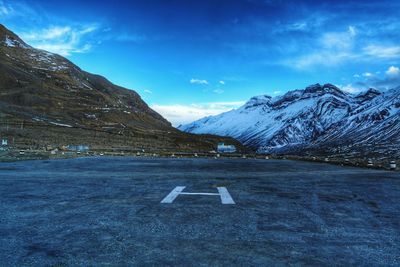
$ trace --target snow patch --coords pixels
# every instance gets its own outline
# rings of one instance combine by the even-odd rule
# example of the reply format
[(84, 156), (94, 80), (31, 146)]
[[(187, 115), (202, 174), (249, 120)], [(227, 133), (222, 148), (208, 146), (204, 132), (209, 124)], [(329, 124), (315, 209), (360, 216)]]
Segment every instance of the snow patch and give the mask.
[(8, 38), (8, 36), (6, 36), (5, 43), (6, 46), (11, 47), (16, 47), (15, 41)]
[(25, 45), (17, 40), (16, 40), (12, 38), (9, 37), (11, 36), (6, 35), (5, 40), (3, 41), (5, 45), (5, 46), (10, 47), (16, 47), (27, 48), (29, 47)]
[(48, 122), (51, 124), (58, 126), (72, 128), (73, 126), (66, 124), (59, 123), (53, 122)]

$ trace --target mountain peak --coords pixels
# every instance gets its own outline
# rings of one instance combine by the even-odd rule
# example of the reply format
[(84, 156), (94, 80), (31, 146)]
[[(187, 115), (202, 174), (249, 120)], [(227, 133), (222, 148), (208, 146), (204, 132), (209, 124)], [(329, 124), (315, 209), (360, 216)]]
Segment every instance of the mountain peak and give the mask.
[(0, 23), (0, 36), (2, 36), (4, 32), (10, 31), (4, 26), (4, 25)]
[(311, 93), (315, 92), (320, 91), (322, 90), (322, 86), (318, 83), (315, 84), (307, 86), (304, 90), (305, 93)]
[(305, 88), (304, 93), (313, 93), (311, 94), (318, 93), (344, 93), (339, 88), (334, 85), (329, 83), (322, 85), (321, 86), (318, 82), (317, 84), (311, 85)]
[(373, 88), (369, 88), (368, 90), (359, 94), (355, 97), (356, 99), (362, 102), (368, 101), (382, 94), (381, 92)]
[(245, 105), (246, 108), (254, 107), (262, 105), (270, 105), (272, 97), (267, 95), (260, 95), (258, 96), (252, 97)]
[(20, 37), (17, 36), (17, 35), (8, 29), (2, 24), (0, 24), (0, 38), (3, 39), (7, 36), (8, 36), (15, 39)]
[(327, 83), (322, 86), (324, 90), (330, 90), (341, 91), (338, 87), (332, 84), (328, 83)]

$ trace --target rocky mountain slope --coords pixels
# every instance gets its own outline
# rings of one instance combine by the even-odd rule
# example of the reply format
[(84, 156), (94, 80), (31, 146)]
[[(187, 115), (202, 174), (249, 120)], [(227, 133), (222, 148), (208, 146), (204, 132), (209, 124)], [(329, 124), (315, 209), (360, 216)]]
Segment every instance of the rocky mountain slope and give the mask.
[(321, 85), (317, 84), (301, 90), (291, 91), (280, 97), (261, 96), (253, 97), (243, 107), (215, 116), (207, 117), (186, 125), (178, 127), (183, 131), (200, 134), (209, 133), (233, 137), (254, 148), (259, 152), (270, 153), (295, 153), (299, 154), (310, 153), (329, 155), (345, 154), (349, 156), (367, 157), (376, 154), (375, 156), (400, 156), (400, 87), (383, 93), (373, 89), (356, 96), (349, 94), (330, 84)]
[(40, 146), (46, 144), (60, 145), (89, 143), (95, 146), (103, 147), (116, 146), (133, 146), (147, 148), (195, 150), (209, 150), (215, 148), (217, 142), (222, 141), (235, 144), (240, 147), (239, 143), (235, 140), (211, 136), (199, 136), (183, 133), (172, 127), (170, 123), (148, 106), (135, 91), (116, 86), (103, 77), (86, 72), (82, 70), (64, 57), (31, 47), (12, 32), (0, 25), (0, 136), (11, 138), (18, 145)]

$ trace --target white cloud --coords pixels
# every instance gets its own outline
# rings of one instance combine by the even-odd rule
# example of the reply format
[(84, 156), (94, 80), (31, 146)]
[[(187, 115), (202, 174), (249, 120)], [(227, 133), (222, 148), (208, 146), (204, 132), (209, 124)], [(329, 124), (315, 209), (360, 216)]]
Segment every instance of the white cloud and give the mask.
[(167, 105), (162, 105), (154, 104), (150, 107), (169, 120), (174, 126), (179, 126), (180, 124), (184, 124), (189, 123), (204, 117), (212, 115), (216, 115), (230, 110), (238, 107), (244, 104), (244, 101), (237, 101), (233, 102), (214, 102), (199, 104), (183, 105), (179, 104)]
[(146, 89), (143, 91), (148, 94), (152, 94), (154, 93), (150, 90)]
[(209, 84), (207, 80), (195, 79), (192, 78), (190, 81), (191, 84), (208, 85)]
[(348, 30), (344, 32), (331, 32), (325, 33), (322, 37), (320, 41), (322, 45), (323, 48), (327, 49), (331, 49), (346, 50), (352, 48), (354, 44), (354, 38), (356, 34), (355, 32), (355, 28), (351, 26), (349, 26)]
[(349, 32), (351, 36), (355, 36), (356, 34), (356, 28), (353, 26), (349, 26), (348, 28), (348, 32)]
[(367, 77), (372, 77), (373, 75), (373, 74), (369, 72), (366, 72), (362, 74), (362, 76)]
[(278, 90), (277, 90), (273, 92), (274, 95), (278, 95), (282, 93), (282, 91)]
[(44, 29), (40, 34), (40, 36), (37, 36), (37, 33), (34, 33), (30, 36), (26, 36), (24, 37), (28, 40), (35, 40), (41, 38), (47, 40), (55, 39), (57, 38), (61, 38), (65, 35), (69, 33), (71, 31), (71, 27), (67, 26), (62, 27), (56, 26), (57, 27), (53, 27), (46, 29)]
[(9, 11), (6, 7), (2, 6), (0, 6), (0, 15), (6, 15), (10, 12)]
[(218, 82), (222, 85), (225, 85), (225, 81), (221, 80)]
[(400, 46), (388, 46), (374, 45), (370, 45), (363, 48), (363, 51), (366, 55), (377, 58), (386, 58), (384, 59), (399, 58), (400, 56)]
[(307, 24), (306, 22), (296, 22), (298, 23), (294, 23), (290, 25), (288, 25), (287, 30), (296, 31), (304, 31), (306, 30), (308, 25)]
[[(332, 14), (328, 13), (314, 12), (307, 12), (307, 16), (295, 16), (299, 20), (293, 21), (290, 19), (286, 21), (282, 21), (277, 24), (279, 26), (273, 28), (272, 32), (276, 34), (280, 34), (290, 32), (288, 33), (297, 32), (312, 32), (318, 29), (323, 25), (329, 20), (331, 20)], [(270, 29), (269, 24), (266, 25), (257, 21), (253, 27), (264, 31)]]
[(79, 32), (79, 34), (83, 35), (86, 34), (93, 32), (99, 29), (99, 26), (97, 25), (88, 25), (90, 26), (83, 27)]
[(286, 61), (284, 64), (297, 69), (308, 69), (315, 66), (329, 66), (336, 65), (350, 59), (355, 59), (357, 56), (349, 52), (339, 52), (321, 51), (323, 52), (318, 52), (306, 55), (293, 60)]
[(293, 68), (302, 69), (308, 69), (312, 67), (320, 65), (325, 66), (330, 66), (339, 64), (350, 59), (354, 59), (360, 56), (353, 52), (355, 45), (356, 30), (354, 26), (349, 26), (347, 30), (342, 32), (327, 32), (323, 34), (319, 39), (316, 46), (312, 48), (311, 52), (302, 56), (282, 62), (285, 64)]
[(400, 70), (399, 68), (394, 66), (390, 66), (386, 72), (385, 73), (387, 76), (392, 77), (396, 77), (400, 76)]
[(383, 73), (386, 75), (379, 75), (383, 71), (377, 71), (376, 75), (372, 73), (368, 72), (362, 74), (363, 79), (358, 79), (354, 86), (351, 84), (345, 86), (344, 90), (351, 92), (355, 92), (362, 91), (368, 88), (374, 88), (380, 90), (386, 90), (400, 86), (400, 68), (395, 66), (391, 66)]
[(224, 90), (219, 88), (212, 91), (217, 94), (221, 94), (224, 93)]
[(13, 10), (14, 9), (10, 6), (3, 3), (5, 2), (1, 1), (0, 2), (0, 15), (4, 16), (8, 16), (8, 15), (12, 14)]
[(29, 20), (32, 22), (36, 22), (36, 23), (42, 19), (45, 15), (42, 11), (40, 14), (33, 9), (32, 9), (31, 5), (28, 4), (24, 1), (6, 1), (0, 0), (0, 12), (1, 20), (5, 20), (14, 19), (17, 17), (23, 18), (24, 21)]
[(325, 66), (330, 67), (351, 61), (366, 62), (374, 62), (378, 60), (382, 61), (400, 58), (400, 46), (396, 45), (381, 45), (371, 44), (369, 39), (365, 38), (367, 33), (357, 30), (355, 26), (348, 26), (347, 30), (342, 32), (324, 32), (315, 44), (308, 48), (309, 52), (297, 57), (291, 58), (282, 62), (282, 64), (293, 68), (302, 69), (309, 69), (318, 66)]
[(353, 77), (355, 78), (359, 78), (361, 76), (358, 74), (354, 74)]
[(98, 25), (88, 25), (86, 26), (81, 26), (77, 27), (69, 26), (53, 26), (43, 29), (26, 33), (22, 33), (21, 36), (28, 43), (34, 47), (45, 50), (62, 55), (63, 56), (68, 56), (74, 53), (84, 53), (90, 51), (92, 47), (90, 43), (83, 40), (91, 33), (99, 29)]

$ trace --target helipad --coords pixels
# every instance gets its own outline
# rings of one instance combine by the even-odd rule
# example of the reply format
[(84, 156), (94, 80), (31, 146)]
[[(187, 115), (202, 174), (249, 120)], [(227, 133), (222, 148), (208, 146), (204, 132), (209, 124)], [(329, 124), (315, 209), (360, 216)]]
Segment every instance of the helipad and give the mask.
[[(325, 164), (288, 161), (237, 159), (172, 159), (110, 158), (102, 157), (47, 161), (31, 161), (0, 164), (0, 261), (2, 266), (84, 265), (125, 265), (196, 266), (200, 265), (225, 266), (327, 265), (396, 266), (400, 265), (400, 173), (341, 167)], [(222, 203), (227, 200), (234, 202), (229, 205)], [(162, 203), (166, 197), (169, 203)]]

